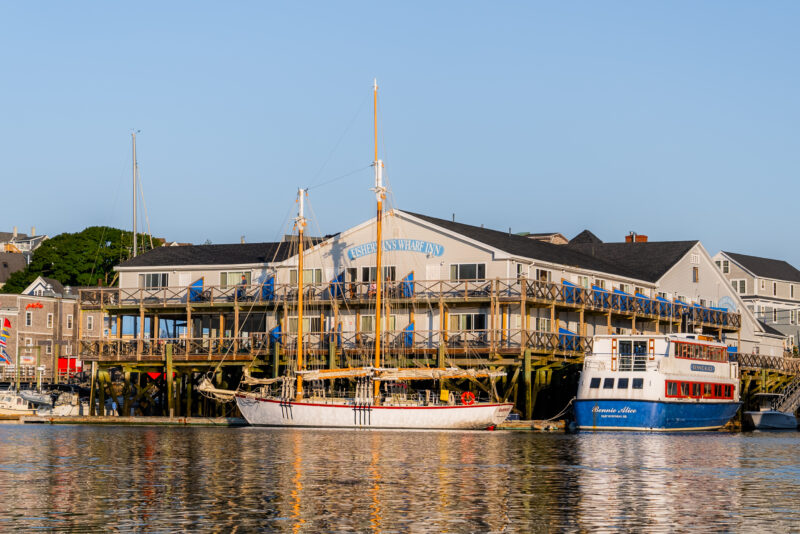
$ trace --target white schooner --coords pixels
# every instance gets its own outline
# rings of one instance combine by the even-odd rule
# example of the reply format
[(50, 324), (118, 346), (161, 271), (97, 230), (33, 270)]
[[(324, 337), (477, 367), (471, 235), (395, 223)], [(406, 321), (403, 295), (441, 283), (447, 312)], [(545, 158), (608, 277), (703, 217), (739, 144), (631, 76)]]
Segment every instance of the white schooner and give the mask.
[[(372, 366), (337, 369), (307, 369), (303, 355), (304, 233), (307, 221), (304, 212), (306, 190), (301, 188), (298, 192), (298, 214), (294, 220), (298, 235), (297, 304), (297, 332), (296, 369), (293, 376), (262, 379), (245, 374), (242, 385), (255, 389), (230, 391), (216, 389), (206, 380), (200, 387), (204, 392), (226, 400), (234, 399), (240, 411), (249, 424), (259, 426), (323, 427), (389, 429), (483, 429), (492, 428), (504, 421), (513, 407), (512, 403), (479, 401), (470, 390), (459, 394), (449, 390), (415, 390), (409, 387), (401, 388), (404, 393), (389, 392), (398, 388), (381, 387), (382, 384), (405, 384), (424, 381), (441, 384), (446, 380), (486, 378), (493, 383), (496, 378), (504, 376), (505, 372), (449, 367), (386, 368), (382, 366), (381, 327), (382, 301), (382, 275), (375, 276), (375, 325), (374, 362)], [(377, 85), (375, 81), (373, 88), (375, 155), (373, 162), (375, 180), (373, 189), (377, 203), (376, 232), (376, 273), (382, 273), (382, 226), (384, 214), (383, 206), (387, 190), (383, 183), (383, 162), (378, 158)], [(343, 392), (332, 387), (335, 379), (345, 379), (350, 383), (355, 382), (355, 387)], [(325, 386), (304, 389), (304, 381)]]

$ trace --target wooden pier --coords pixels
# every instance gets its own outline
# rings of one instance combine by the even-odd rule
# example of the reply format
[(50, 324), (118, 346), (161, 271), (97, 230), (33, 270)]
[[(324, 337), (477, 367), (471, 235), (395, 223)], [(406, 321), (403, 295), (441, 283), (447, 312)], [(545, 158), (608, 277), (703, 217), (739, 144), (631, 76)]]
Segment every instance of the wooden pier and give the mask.
[[(394, 313), (405, 315), (409, 325), (422, 315), (436, 316), (437, 329), (388, 329), (382, 333), (386, 366), (418, 367), (454, 365), (506, 370), (507, 376), (497, 383), (500, 398), (514, 401), (526, 420), (561, 408), (570, 398), (555, 391), (573, 389), (584, 355), (592, 350), (592, 336), (586, 330), (606, 334), (620, 328), (643, 334), (701, 331), (715, 336), (740, 334), (741, 316), (727, 311), (567, 285), (520, 278), (460, 281), (425, 281), (407, 280), (386, 284), (385, 300)], [(297, 305), (297, 291), (291, 284), (277, 285), (266, 291), (263, 285), (207, 287), (200, 292), (190, 287), (150, 289), (93, 288), (80, 290), (80, 311), (101, 310), (111, 317), (117, 336), (99, 340), (80, 339), (80, 357), (94, 366), (92, 393), (101, 399), (110, 394), (110, 368), (119, 371), (129, 391), (155, 388), (160, 396), (162, 415), (222, 415), (193, 391), (199, 375), (211, 372), (217, 387), (235, 388), (245, 368), (248, 372), (276, 377), (294, 362), (298, 336), (290, 331), (288, 320)], [(340, 328), (311, 329), (302, 336), (308, 365), (334, 368), (369, 365), (375, 341), (373, 332), (342, 332)], [(369, 283), (308, 284), (303, 299), (317, 311), (318, 325), (339, 324), (343, 313), (355, 314), (356, 325), (374, 302)], [(800, 371), (798, 360), (740, 354), (744, 379), (756, 373), (770, 375), (769, 386), (778, 387)], [(452, 330), (449, 317), (463, 309), (486, 309), (486, 328)], [(172, 323), (172, 333), (182, 328), (182, 334), (162, 338), (159, 326), (163, 320)], [(534, 316), (547, 316), (549, 327), (545, 332), (531, 323)], [(135, 322), (134, 336), (123, 336), (122, 320)], [(475, 381), (457, 385), (489, 393), (485, 385)], [(547, 408), (536, 411), (537, 398), (547, 391)], [(560, 327), (572, 323), (574, 332)]]

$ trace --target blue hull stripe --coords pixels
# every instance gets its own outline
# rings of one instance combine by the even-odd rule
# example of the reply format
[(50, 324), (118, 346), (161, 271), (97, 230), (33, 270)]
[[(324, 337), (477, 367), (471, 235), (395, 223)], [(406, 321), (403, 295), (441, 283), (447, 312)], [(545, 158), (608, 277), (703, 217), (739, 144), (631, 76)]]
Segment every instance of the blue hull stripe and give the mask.
[(715, 429), (724, 426), (736, 413), (741, 403), (737, 402), (717, 403), (685, 402), (670, 402), (631, 400), (594, 399), (574, 400), (574, 409), (576, 422), (579, 428), (583, 430), (684, 430), (696, 430)]

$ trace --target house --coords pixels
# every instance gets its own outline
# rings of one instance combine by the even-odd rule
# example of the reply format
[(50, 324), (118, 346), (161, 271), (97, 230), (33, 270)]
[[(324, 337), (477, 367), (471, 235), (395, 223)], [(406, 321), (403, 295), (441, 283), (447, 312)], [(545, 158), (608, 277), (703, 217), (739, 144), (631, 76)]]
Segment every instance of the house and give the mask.
[(37, 235), (35, 227), (31, 227), (31, 235), (22, 234), (17, 231), (17, 227), (14, 227), (12, 232), (0, 232), (0, 251), (23, 254), (29, 263), (34, 250), (39, 247), (44, 240), (49, 238), (45, 235)]
[(714, 256), (715, 263), (722, 274), (752, 314), (775, 331), (779, 332), (785, 339), (787, 349), (795, 352), (800, 338), (800, 271), (786, 261), (730, 252), (722, 251)]

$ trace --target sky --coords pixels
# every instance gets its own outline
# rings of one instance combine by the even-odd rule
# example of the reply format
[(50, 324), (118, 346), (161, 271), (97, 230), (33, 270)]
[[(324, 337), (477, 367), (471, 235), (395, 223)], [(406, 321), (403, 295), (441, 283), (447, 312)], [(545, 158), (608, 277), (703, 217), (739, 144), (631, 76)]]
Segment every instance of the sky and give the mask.
[(373, 78), (378, 78), (380, 149), (396, 208), (512, 232), (560, 232), (571, 238), (586, 227), (605, 241), (620, 241), (632, 230), (655, 240), (700, 239), (712, 255), (719, 249), (786, 260), (800, 268), (800, 253), (794, 233), (798, 220), (800, 149), (800, 3), (716, 1), (635, 2), (201, 2), (0, 2), (0, 228), (54, 235), (96, 225), (131, 227), (131, 131), (137, 130), (138, 158), (147, 216), (139, 227), (167, 240), (218, 243), (272, 241), (289, 231), (297, 187), (309, 187), (310, 233), (334, 234), (374, 215), (371, 90)]

